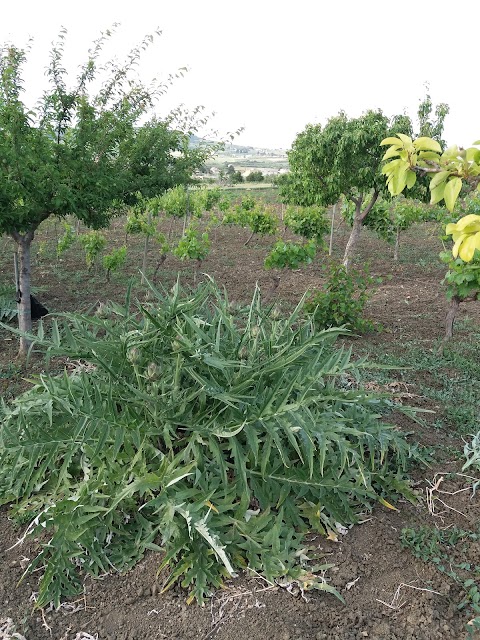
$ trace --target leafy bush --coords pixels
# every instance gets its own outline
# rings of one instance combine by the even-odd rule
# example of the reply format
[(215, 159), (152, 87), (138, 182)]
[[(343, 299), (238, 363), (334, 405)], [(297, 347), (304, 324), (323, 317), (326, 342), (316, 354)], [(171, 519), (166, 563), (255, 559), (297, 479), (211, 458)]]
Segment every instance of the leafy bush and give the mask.
[(103, 256), (103, 266), (106, 271), (107, 275), (107, 280), (111, 279), (110, 278), (110, 274), (118, 270), (122, 266), (123, 266), (126, 260), (127, 250), (127, 246), (122, 247), (117, 249), (112, 250), (108, 255)]
[(306, 302), (305, 307), (308, 312), (312, 313), (316, 324), (320, 329), (337, 326), (344, 326), (350, 330), (362, 332), (372, 330), (374, 326), (372, 322), (363, 317), (364, 308), (369, 297), (368, 285), (375, 280), (364, 273), (351, 269), (347, 271), (344, 266), (335, 264), (330, 267), (327, 280), (322, 289), (313, 294)]
[(202, 233), (191, 224), (185, 231), (173, 253), (182, 260), (189, 259), (200, 261), (204, 260), (207, 256), (210, 250), (210, 244), (209, 235), (206, 231)]
[(302, 264), (310, 264), (314, 258), (316, 253), (316, 244), (314, 241), (304, 244), (290, 242), (278, 241), (272, 249), (265, 259), (264, 264), (265, 268), (269, 269), (274, 268), (285, 268), (296, 269)]
[(259, 170), (255, 171), (253, 171), (247, 175), (245, 179), (247, 183), (248, 182), (261, 182), (265, 180), (265, 177), (263, 173)]
[(204, 212), (209, 212), (219, 203), (222, 198), (222, 192), (220, 188), (216, 187), (217, 188), (205, 188), (192, 191), (190, 204), (193, 212), (196, 217), (201, 217)]
[(320, 243), (325, 235), (329, 233), (330, 228), (330, 224), (326, 217), (326, 208), (317, 206), (313, 207), (298, 207), (290, 206), (286, 208), (284, 219), (285, 225), (291, 229), (296, 234), (308, 239), (313, 239), (317, 242)]
[(166, 589), (178, 580), (200, 602), (227, 577), (248, 566), (271, 580), (287, 575), (333, 593), (322, 574), (327, 567), (305, 567), (307, 551), (304, 532), (314, 530), (335, 537), (338, 526), (352, 523), (379, 501), (385, 505), (398, 494), (413, 498), (403, 474), (409, 456), (417, 456), (395, 427), (380, 422), (379, 411), (390, 406), (388, 400), (343, 388), (341, 377), (364, 364), (350, 362), (350, 351), (333, 346), (340, 330), (317, 331), (310, 320), (301, 320), (302, 304), (285, 320), (262, 305), (257, 290), (250, 306), (235, 312), (224, 295), (208, 282), (186, 295), (176, 285), (168, 296), (151, 287), (155, 302), (133, 307), (128, 298), (124, 307), (112, 303), (93, 317), (65, 313), (62, 326), (54, 319), (48, 340), (41, 325), (36, 340), (50, 356), (61, 355), (79, 363), (75, 371), (57, 376), (41, 374), (35, 386), (8, 405), (0, 406), (0, 504), (15, 502), (14, 516), (34, 518), (24, 534), (50, 536), (25, 573), (42, 568), (37, 607), (52, 601), (58, 607), (62, 598), (82, 591), (81, 571), (94, 576), (133, 566), (149, 548), (163, 552), (162, 566), (171, 567)]
[(236, 170), (231, 173), (228, 174), (228, 179), (231, 184), (239, 184), (244, 182), (244, 178), (240, 170)]
[(75, 228), (71, 225), (64, 222), (63, 225), (64, 229), (64, 233), (62, 237), (58, 239), (56, 251), (57, 257), (61, 256), (64, 253), (74, 244), (76, 239)]
[(449, 266), (443, 282), (447, 288), (446, 295), (450, 301), (453, 297), (457, 297), (461, 300), (478, 296), (480, 292), (480, 252), (477, 253), (473, 260), (467, 263), (460, 258), (453, 258), (451, 251), (440, 252), (440, 259)]
[(143, 234), (149, 237), (155, 236), (156, 232), (156, 224), (146, 212), (142, 212), (138, 209), (132, 211), (128, 214), (124, 233), (134, 235)]
[(187, 189), (183, 186), (177, 186), (167, 191), (158, 199), (159, 207), (169, 216), (180, 218), (184, 217), (187, 213), (188, 204), (187, 201)]
[(89, 270), (92, 268), (95, 263), (97, 258), (104, 248), (106, 244), (106, 238), (100, 231), (91, 231), (80, 236), (79, 239), (80, 243), (84, 249), (85, 253), (86, 263)]
[(248, 196), (238, 205), (232, 210), (227, 211), (223, 219), (223, 224), (235, 224), (244, 227), (249, 227), (252, 234), (271, 235), (276, 232), (278, 225), (278, 220), (273, 210), (262, 202), (258, 202)]

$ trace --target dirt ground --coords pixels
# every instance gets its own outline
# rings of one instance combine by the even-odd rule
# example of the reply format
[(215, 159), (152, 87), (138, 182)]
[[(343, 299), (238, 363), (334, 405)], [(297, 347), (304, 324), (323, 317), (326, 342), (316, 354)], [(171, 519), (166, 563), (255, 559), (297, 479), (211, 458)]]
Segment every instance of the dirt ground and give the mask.
[[(419, 504), (400, 503), (398, 512), (379, 507), (335, 543), (318, 538), (314, 541), (326, 561), (335, 565), (326, 576), (345, 598), (345, 605), (329, 594), (310, 592), (303, 595), (290, 586), (270, 585), (257, 576), (247, 575), (227, 584), (204, 608), (187, 604), (180, 588), (161, 594), (166, 575), (156, 573), (161, 558), (152, 552), (127, 575), (109, 575), (98, 581), (86, 580), (84, 598), (63, 604), (59, 610), (33, 610), (37, 578), (34, 573), (18, 585), (22, 571), (35, 552), (33, 539), (11, 549), (23, 532), (8, 519), (8, 508), (0, 509), (0, 640), (7, 640), (7, 618), (15, 624), (17, 632), (29, 640), (153, 640), (165, 638), (206, 640), (269, 639), (287, 640), (336, 639), (406, 640), (465, 639), (467, 622), (473, 615), (467, 610), (459, 611), (457, 605), (462, 599), (461, 588), (431, 563), (418, 559), (400, 543), (402, 528), (425, 525), (447, 531), (453, 526), (478, 531), (480, 503), (465, 475), (460, 474), (462, 460), (449, 451), (463, 448), (461, 437), (419, 426), (404, 417), (398, 418), (399, 426), (414, 434), (410, 438), (444, 451), (429, 468), (414, 470), (414, 483), (419, 496)], [(407, 235), (399, 263), (392, 262), (391, 251), (384, 243), (367, 234), (362, 238), (357, 265), (370, 264), (370, 274), (383, 277), (368, 306), (368, 316), (383, 327), (383, 331), (350, 341), (355, 353), (399, 351), (410, 340), (434, 350), (442, 336), (446, 302), (440, 281), (445, 270), (431, 258), (439, 249), (436, 232), (427, 227)], [(322, 259), (304, 269), (283, 274), (268, 273), (262, 265), (270, 239), (260, 239), (245, 248), (248, 232), (235, 228), (219, 228), (209, 258), (201, 265), (197, 279), (206, 271), (225, 287), (233, 300), (248, 300), (257, 281), (267, 297), (288, 305), (296, 303), (306, 289), (318, 287), (323, 280)], [(102, 274), (90, 276), (73, 250), (52, 270), (45, 259), (36, 260), (34, 283), (40, 286), (39, 299), (52, 311), (78, 310), (105, 298), (122, 299), (128, 274), (138, 273), (140, 243), (133, 247), (125, 273), (106, 285)], [(25, 372), (15, 364), (15, 340), (5, 332), (0, 333), (1, 393), (7, 398), (17, 394), (26, 384), (22, 379)], [(180, 268), (185, 281), (192, 282), (192, 269), (169, 256), (158, 278), (165, 286), (173, 283)], [(418, 377), (407, 381), (411, 404), (436, 409), (417, 392)], [(463, 551), (472, 566), (480, 566), (480, 543), (472, 540)], [(480, 303), (468, 303), (459, 315), (478, 326)], [(341, 227), (336, 236), (336, 256), (341, 255), (347, 232)], [(119, 232), (112, 235), (119, 246), (123, 241)], [(5, 256), (0, 266), (5, 272), (9, 267)], [(43, 362), (37, 359), (32, 368), (40, 370)], [(53, 236), (50, 228), (45, 241)], [(443, 503), (431, 499), (441, 496)]]

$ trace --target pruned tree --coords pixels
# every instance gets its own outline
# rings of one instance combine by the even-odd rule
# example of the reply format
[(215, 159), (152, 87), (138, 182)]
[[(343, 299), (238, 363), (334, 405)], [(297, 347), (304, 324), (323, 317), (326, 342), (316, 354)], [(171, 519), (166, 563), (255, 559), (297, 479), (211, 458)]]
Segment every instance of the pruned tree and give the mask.
[(351, 233), (344, 252), (343, 265), (348, 268), (355, 250), (362, 227), (366, 218), (375, 214), (374, 206), (381, 194), (387, 192), (381, 173), (382, 154), (379, 145), (382, 139), (398, 131), (411, 130), (411, 121), (407, 116), (401, 115), (390, 119), (380, 111), (369, 111), (358, 118), (349, 119), (343, 112), (329, 120), (325, 126), (317, 125), (308, 125), (304, 131), (298, 135), (289, 154), (291, 172), (279, 185), (280, 194), (285, 201), (305, 206), (316, 204), (327, 206), (335, 204), (341, 196), (353, 203), (355, 209)]
[[(188, 129), (176, 127), (177, 113), (162, 121), (154, 117), (145, 123), (145, 114), (149, 114), (158, 100), (179, 73), (148, 86), (138, 79), (136, 68), (141, 56), (159, 32), (147, 36), (129, 54), (124, 63), (112, 62), (100, 64), (102, 50), (113, 31), (106, 31), (94, 43), (72, 87), (66, 86), (69, 79), (63, 64), (66, 31), (62, 30), (51, 51), (47, 72), (48, 86), (33, 110), (27, 106), (23, 98), (24, 84), (22, 74), (28, 51), (9, 44), (0, 47), (0, 235), (7, 234), (14, 240), (19, 263), (17, 292), (21, 355), (25, 355), (29, 346), (28, 335), (31, 331), (30, 291), (31, 287), (31, 244), (40, 225), (51, 216), (63, 217), (73, 215), (87, 226), (96, 229), (107, 226), (117, 203), (133, 201), (136, 192), (159, 193), (176, 184), (189, 181), (195, 168), (202, 165), (212, 147), (188, 148), (188, 139), (196, 124), (190, 120)], [(99, 91), (92, 90), (100, 84)]]

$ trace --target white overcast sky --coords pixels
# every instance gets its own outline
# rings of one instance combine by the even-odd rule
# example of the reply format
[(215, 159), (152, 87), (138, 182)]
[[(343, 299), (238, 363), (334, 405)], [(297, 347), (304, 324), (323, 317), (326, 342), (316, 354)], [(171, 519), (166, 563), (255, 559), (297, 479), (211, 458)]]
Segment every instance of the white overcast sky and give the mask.
[(257, 146), (288, 148), (297, 134), (310, 122), (324, 122), (341, 110), (353, 117), (370, 108), (380, 108), (388, 115), (404, 112), (414, 115), (428, 81), (433, 102), (447, 102), (452, 109), (444, 127), (447, 142), (468, 145), (480, 138), (478, 62), (480, 0), (453, 3), (443, 0), (391, 2), (387, 0), (229, 0), (128, 0), (86, 0), (75, 2), (67, 0), (1, 0), (0, 41), (23, 46), (31, 35), (35, 40), (25, 76), (29, 96), (39, 97), (45, 84), (43, 71), (48, 61), (48, 49), (62, 25), (68, 29), (67, 56), (73, 70), (85, 59), (90, 43), (104, 30), (117, 21), (121, 24), (108, 49), (110, 54), (120, 54), (157, 26), (164, 34), (144, 57), (139, 71), (145, 80), (155, 76), (164, 76), (186, 65), (190, 72), (175, 84), (162, 104), (165, 111), (181, 102), (191, 107), (200, 104), (215, 112), (214, 127), (223, 132), (245, 127), (237, 142)]

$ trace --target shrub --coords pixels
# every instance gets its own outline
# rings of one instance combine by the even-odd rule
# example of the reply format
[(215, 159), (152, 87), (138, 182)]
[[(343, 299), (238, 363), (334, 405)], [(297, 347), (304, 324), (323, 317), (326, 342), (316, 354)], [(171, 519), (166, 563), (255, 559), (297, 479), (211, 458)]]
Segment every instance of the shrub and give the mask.
[(187, 191), (184, 186), (177, 186), (165, 192), (159, 199), (159, 208), (164, 211), (166, 215), (178, 218), (181, 218), (187, 215), (188, 210)]
[(64, 253), (74, 244), (76, 239), (75, 228), (71, 225), (65, 222), (63, 224), (64, 229), (64, 233), (62, 237), (58, 240), (57, 244), (56, 253), (57, 257), (61, 256)]
[(95, 230), (84, 234), (79, 237), (80, 243), (84, 249), (85, 253), (86, 263), (89, 270), (94, 266), (97, 258), (106, 245), (106, 237), (100, 232)]
[(222, 219), (223, 224), (233, 224), (250, 228), (252, 234), (268, 235), (272, 235), (276, 232), (278, 225), (278, 219), (273, 210), (262, 202), (258, 202), (248, 197), (233, 209), (227, 211)]
[(229, 182), (232, 184), (237, 184), (242, 183), (244, 182), (244, 178), (242, 174), (238, 169), (237, 171), (235, 171), (229, 175)]
[(373, 323), (363, 317), (364, 308), (369, 297), (368, 285), (372, 283), (374, 279), (358, 271), (351, 269), (347, 271), (344, 266), (335, 264), (330, 267), (327, 280), (322, 289), (313, 294), (306, 302), (305, 307), (308, 312), (312, 313), (317, 327), (322, 329), (337, 326), (343, 326), (353, 331), (365, 332), (374, 328)]
[(328, 234), (330, 229), (330, 223), (325, 216), (326, 210), (324, 207), (315, 206), (309, 207), (298, 207), (290, 206), (286, 208), (284, 219), (285, 225), (291, 229), (296, 234), (308, 239), (313, 239), (318, 243), (322, 242), (324, 236)]
[(469, 262), (465, 262), (460, 258), (453, 258), (451, 251), (440, 252), (440, 260), (448, 266), (448, 270), (443, 281), (446, 286), (446, 294), (449, 301), (456, 296), (460, 301), (470, 298), (476, 298), (480, 291), (480, 252), (477, 251), (473, 259)]
[(127, 246), (122, 247), (117, 249), (112, 250), (110, 253), (103, 256), (103, 266), (106, 271), (107, 281), (111, 280), (110, 279), (111, 272), (116, 272), (125, 263), (127, 254)]
[(61, 355), (79, 363), (75, 371), (57, 376), (41, 374), (35, 386), (8, 405), (0, 406), (0, 505), (15, 501), (14, 516), (34, 518), (24, 534), (50, 536), (25, 572), (42, 570), (36, 607), (81, 592), (83, 583), (80, 571), (95, 576), (114, 570), (126, 570), (142, 558), (147, 549), (163, 551), (162, 566), (170, 565), (167, 587), (178, 581), (200, 602), (227, 577), (247, 567), (273, 580), (283, 575), (334, 593), (323, 576), (326, 567), (305, 566), (308, 549), (303, 535), (311, 529), (335, 538), (338, 526), (354, 522), (378, 501), (385, 505), (398, 494), (413, 498), (403, 473), (409, 456), (417, 457), (394, 427), (380, 422), (378, 411), (391, 405), (386, 399), (346, 389), (340, 384), (346, 372), (355, 371), (363, 362), (350, 363), (349, 351), (333, 346), (341, 330), (316, 331), (310, 320), (301, 320), (302, 304), (285, 320), (262, 305), (257, 290), (249, 307), (232, 312), (228, 299), (209, 282), (186, 295), (176, 285), (168, 296), (150, 287), (156, 302), (123, 306), (112, 304), (93, 317), (65, 313), (63, 324), (53, 318), (50, 339), (45, 338), (42, 326), (35, 341), (47, 349), (48, 357)]
[(185, 229), (185, 231), (177, 246), (173, 251), (174, 255), (175, 255), (182, 260), (191, 259), (201, 262), (206, 258), (210, 250), (210, 243), (208, 231), (201, 233), (195, 226), (191, 225)]
[(247, 175), (245, 179), (247, 183), (248, 182), (261, 182), (265, 180), (265, 177), (263, 173), (259, 170), (255, 171), (253, 171)]
[(265, 259), (264, 264), (265, 268), (269, 269), (274, 268), (283, 268), (296, 269), (302, 264), (310, 264), (314, 258), (316, 253), (316, 243), (313, 241), (303, 244), (290, 242), (278, 241), (272, 249)]

